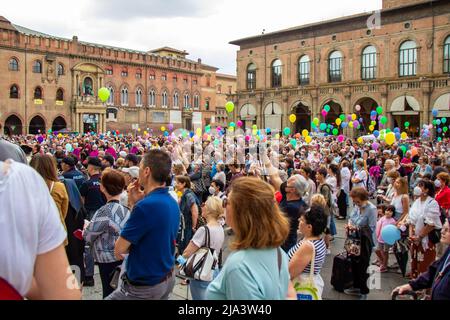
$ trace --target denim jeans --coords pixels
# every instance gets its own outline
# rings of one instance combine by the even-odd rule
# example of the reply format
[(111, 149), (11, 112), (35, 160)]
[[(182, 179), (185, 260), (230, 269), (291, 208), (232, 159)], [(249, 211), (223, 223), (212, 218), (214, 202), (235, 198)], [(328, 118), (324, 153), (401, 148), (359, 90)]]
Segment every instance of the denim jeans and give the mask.
[(85, 270), (85, 277), (93, 277), (94, 275), (94, 260), (92, 254), (90, 245), (86, 245), (85, 248), (84, 254)]
[[(206, 300), (206, 292), (208, 285), (212, 282), (190, 279), (190, 284), (189, 284), (191, 292), (192, 298), (194, 300)], [(213, 279), (215, 279), (220, 272), (220, 270), (216, 268), (213, 275)]]
[(334, 214), (332, 213), (331, 213), (330, 230), (331, 235), (333, 236), (337, 234), (337, 232), (335, 222)]

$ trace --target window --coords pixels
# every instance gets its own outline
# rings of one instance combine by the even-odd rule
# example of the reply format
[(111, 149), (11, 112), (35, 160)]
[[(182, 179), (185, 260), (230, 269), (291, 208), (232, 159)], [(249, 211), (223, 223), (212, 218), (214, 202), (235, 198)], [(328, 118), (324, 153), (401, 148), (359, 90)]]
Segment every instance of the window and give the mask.
[(167, 81), (167, 74), (165, 73), (163, 73), (161, 77), (163, 81)]
[(17, 59), (13, 58), (11, 58), (9, 62), (9, 70), (12, 71), (18, 71), (19, 69), (19, 65)]
[(167, 108), (168, 104), (167, 96), (167, 92), (165, 90), (162, 94), (162, 106), (163, 108)]
[(154, 72), (150, 72), (149, 79), (151, 80), (155, 80), (156, 79), (155, 74)]
[(128, 106), (128, 90), (125, 86), (123, 89), (122, 87), (121, 94), (121, 105), (124, 106)]
[(199, 109), (199, 105), (200, 105), (199, 101), (199, 97), (198, 95), (194, 95), (194, 109), (197, 110)]
[(402, 43), (400, 47), (399, 54), (399, 73), (400, 77), (411, 76), (416, 76), (417, 60), (417, 50), (416, 43), (410, 40)]
[(232, 92), (232, 86), (228, 86), (228, 94), (231, 94)]
[(65, 72), (64, 71), (64, 67), (60, 62), (57, 67), (57, 75), (59, 76), (63, 76)]
[(112, 66), (108, 66), (110, 67), (107, 67), (105, 71), (106, 71), (106, 75), (113, 75), (113, 70)]
[(175, 92), (173, 96), (173, 106), (174, 108), (178, 108), (179, 106), (179, 97), (177, 92)]
[(42, 89), (40, 87), (36, 87), (34, 91), (34, 99), (42, 99)]
[(59, 101), (63, 101), (64, 99), (64, 94), (63, 89), (59, 88), (56, 93), (56, 100)]
[(371, 80), (376, 78), (377, 55), (376, 48), (373, 46), (367, 46), (363, 51), (362, 55), (361, 68), (361, 78), (364, 80)]
[(137, 71), (135, 77), (136, 75), (136, 79), (142, 79), (142, 72), (139, 70)]
[(298, 73), (299, 71), (298, 78), (298, 84), (301, 85), (308, 85), (310, 80), (309, 78), (310, 70), (310, 60), (308, 55), (303, 55), (299, 60)]
[(127, 77), (128, 75), (128, 71), (125, 67), (123, 70), (122, 68), (121, 76), (123, 77)]
[(188, 82), (188, 79), (187, 78), (183, 78), (184, 85), (185, 83), (187, 86)]
[(282, 64), (280, 60), (279, 59), (275, 59), (277, 60), (273, 61), (271, 69), (272, 73), (271, 82), (273, 88), (276, 87), (281, 87), (282, 83)]
[(154, 90), (151, 90), (149, 93), (149, 106), (154, 107), (156, 104), (156, 95)]
[(190, 107), (189, 102), (190, 99), (189, 94), (186, 93), (184, 96), (184, 108), (188, 108)]
[(198, 82), (197, 79), (193, 79), (193, 81), (192, 79), (193, 85), (197, 85)]
[(205, 110), (208, 111), (209, 111), (210, 103), (209, 99), (208, 101), (207, 99), (205, 102)]
[(329, 65), (328, 69), (329, 77), (329, 82), (340, 82), (342, 79), (342, 53), (338, 51), (334, 51), (330, 54), (329, 59)]
[(19, 93), (18, 86), (14, 84), (10, 88), (10, 98), (13, 99), (18, 99), (19, 97)]
[(176, 73), (173, 77), (173, 80), (176, 84), (177, 80), (177, 76)]
[(247, 67), (247, 90), (254, 90), (256, 87), (256, 65), (252, 63)]
[(136, 91), (136, 106), (142, 106), (142, 91), (139, 87)]
[(42, 73), (42, 65), (41, 61), (37, 60), (36, 60), (33, 65), (33, 70), (32, 68), (33, 73)]
[(450, 73), (450, 36), (448, 37), (447, 37), (444, 43), (444, 60), (443, 58), (444, 64), (444, 73)]
[(222, 87), (219, 83), (217, 86), (217, 93), (220, 93), (218, 94), (222, 93)]
[(110, 91), (110, 95), (107, 101), (107, 104), (110, 105), (114, 105), (114, 90), (112, 86), (109, 86), (108, 89)]

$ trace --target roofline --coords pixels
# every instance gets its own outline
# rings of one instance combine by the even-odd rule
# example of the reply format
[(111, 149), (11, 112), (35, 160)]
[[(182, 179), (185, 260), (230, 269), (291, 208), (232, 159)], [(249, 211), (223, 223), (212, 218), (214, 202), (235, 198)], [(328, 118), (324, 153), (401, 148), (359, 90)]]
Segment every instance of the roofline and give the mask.
[[(331, 23), (337, 23), (360, 18), (365, 17), (369, 17), (376, 11), (372, 11), (336, 18), (335, 18), (319, 22), (316, 22), (280, 30), (260, 35), (243, 38), (231, 41), (228, 43), (230, 44), (239, 46), (244, 43), (254, 41), (259, 41), (263, 39), (268, 38), (275, 35), (281, 35), (285, 33), (305, 30), (306, 29), (310, 29), (314, 27), (319, 27)], [(384, 9), (380, 9), (380, 13), (395, 12), (393, 11), (403, 10), (406, 8), (415, 7), (434, 2), (439, 2), (443, 0), (424, 0), (423, 2), (408, 4), (401, 6), (392, 8)]]
[(228, 78), (236, 80), (237, 78), (237, 76), (233, 75), (218, 73), (216, 73), (216, 78)]
[(167, 51), (175, 53), (181, 53), (179, 54), (189, 55), (189, 53), (188, 52), (166, 46), (164, 47), (163, 47), (151, 50), (148, 52), (152, 52), (152, 53), (160, 51)]

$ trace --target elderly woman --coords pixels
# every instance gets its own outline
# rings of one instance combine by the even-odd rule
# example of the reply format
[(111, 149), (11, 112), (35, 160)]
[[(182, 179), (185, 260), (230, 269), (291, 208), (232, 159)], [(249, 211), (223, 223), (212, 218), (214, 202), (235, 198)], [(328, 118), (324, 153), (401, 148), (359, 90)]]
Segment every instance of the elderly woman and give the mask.
[(287, 183), (285, 188), (286, 192), (286, 200), (283, 200), (280, 204), (280, 209), (285, 212), (290, 222), (290, 231), (287, 239), (282, 246), (283, 250), (287, 251), (294, 246), (297, 242), (297, 232), (300, 214), (300, 209), (304, 209), (308, 206), (302, 199), (303, 195), (304, 196), (309, 185), (307, 181), (303, 176), (299, 175), (294, 175), (287, 180)]
[[(411, 280), (408, 284), (398, 287), (393, 290), (393, 294), (399, 294), (401, 295), (413, 291), (417, 291), (427, 289), (431, 289), (431, 300), (450, 300), (450, 247), (448, 247), (442, 258), (432, 263), (425, 272), (421, 274), (418, 278)], [(444, 226), (441, 231), (441, 243), (448, 245), (450, 245), (450, 218), (447, 218)]]
[(279, 247), (284, 243), (289, 233), (289, 223), (279, 209), (274, 197), (274, 190), (270, 185), (257, 178), (242, 177), (235, 180), (231, 187), (228, 199), (224, 203), (227, 212), (226, 217), (227, 223), (233, 230), (235, 234), (234, 240), (231, 246), (233, 252), (228, 256), (227, 261), (219, 275), (211, 283), (208, 287), (206, 295), (207, 300), (282, 300), (287, 297), (289, 284), (288, 257)]
[(389, 203), (391, 202), (395, 192), (394, 183), (400, 176), (399, 172), (394, 170), (392, 170), (387, 173), (387, 179), (388, 187), (387, 187), (385, 195), (380, 195), (379, 194), (378, 199), (384, 202)]
[(420, 156), (418, 160), (418, 164), (415, 168), (411, 176), (411, 182), (410, 184), (414, 189), (426, 174), (432, 175), (432, 169), (429, 163), (428, 157), (424, 156)]
[(356, 187), (349, 193), (355, 206), (346, 228), (348, 234), (353, 233), (359, 234), (360, 256), (350, 255), (352, 264), (353, 284), (353, 288), (347, 289), (343, 292), (350, 295), (357, 295), (362, 300), (366, 300), (369, 289), (367, 284), (368, 276), (367, 269), (369, 265), (372, 249), (377, 240), (375, 234), (377, 219), (377, 208), (369, 200), (369, 195), (366, 189), (361, 187)]

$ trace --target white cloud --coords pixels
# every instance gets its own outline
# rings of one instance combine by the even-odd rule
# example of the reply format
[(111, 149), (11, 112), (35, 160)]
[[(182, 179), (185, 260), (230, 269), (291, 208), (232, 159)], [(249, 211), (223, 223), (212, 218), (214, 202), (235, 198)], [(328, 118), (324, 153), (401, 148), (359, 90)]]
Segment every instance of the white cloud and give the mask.
[(199, 58), (205, 63), (219, 67), (221, 72), (234, 74), (236, 70), (235, 64), (238, 47), (228, 44), (230, 41), (260, 34), (264, 28), (266, 33), (300, 25), (367, 11), (371, 11), (381, 8), (381, 0), (367, 0), (363, 1), (347, 0), (325, 0), (303, 1), (281, 0), (276, 1), (262, 0), (133, 0), (126, 1), (112, 0), (79, 0), (75, 3), (71, 1), (41, 0), (37, 3), (21, 0), (16, 0), (3, 5), (2, 14), (13, 23), (52, 35), (69, 38), (76, 34), (80, 40), (145, 51), (166, 45), (188, 51), (192, 60)]

